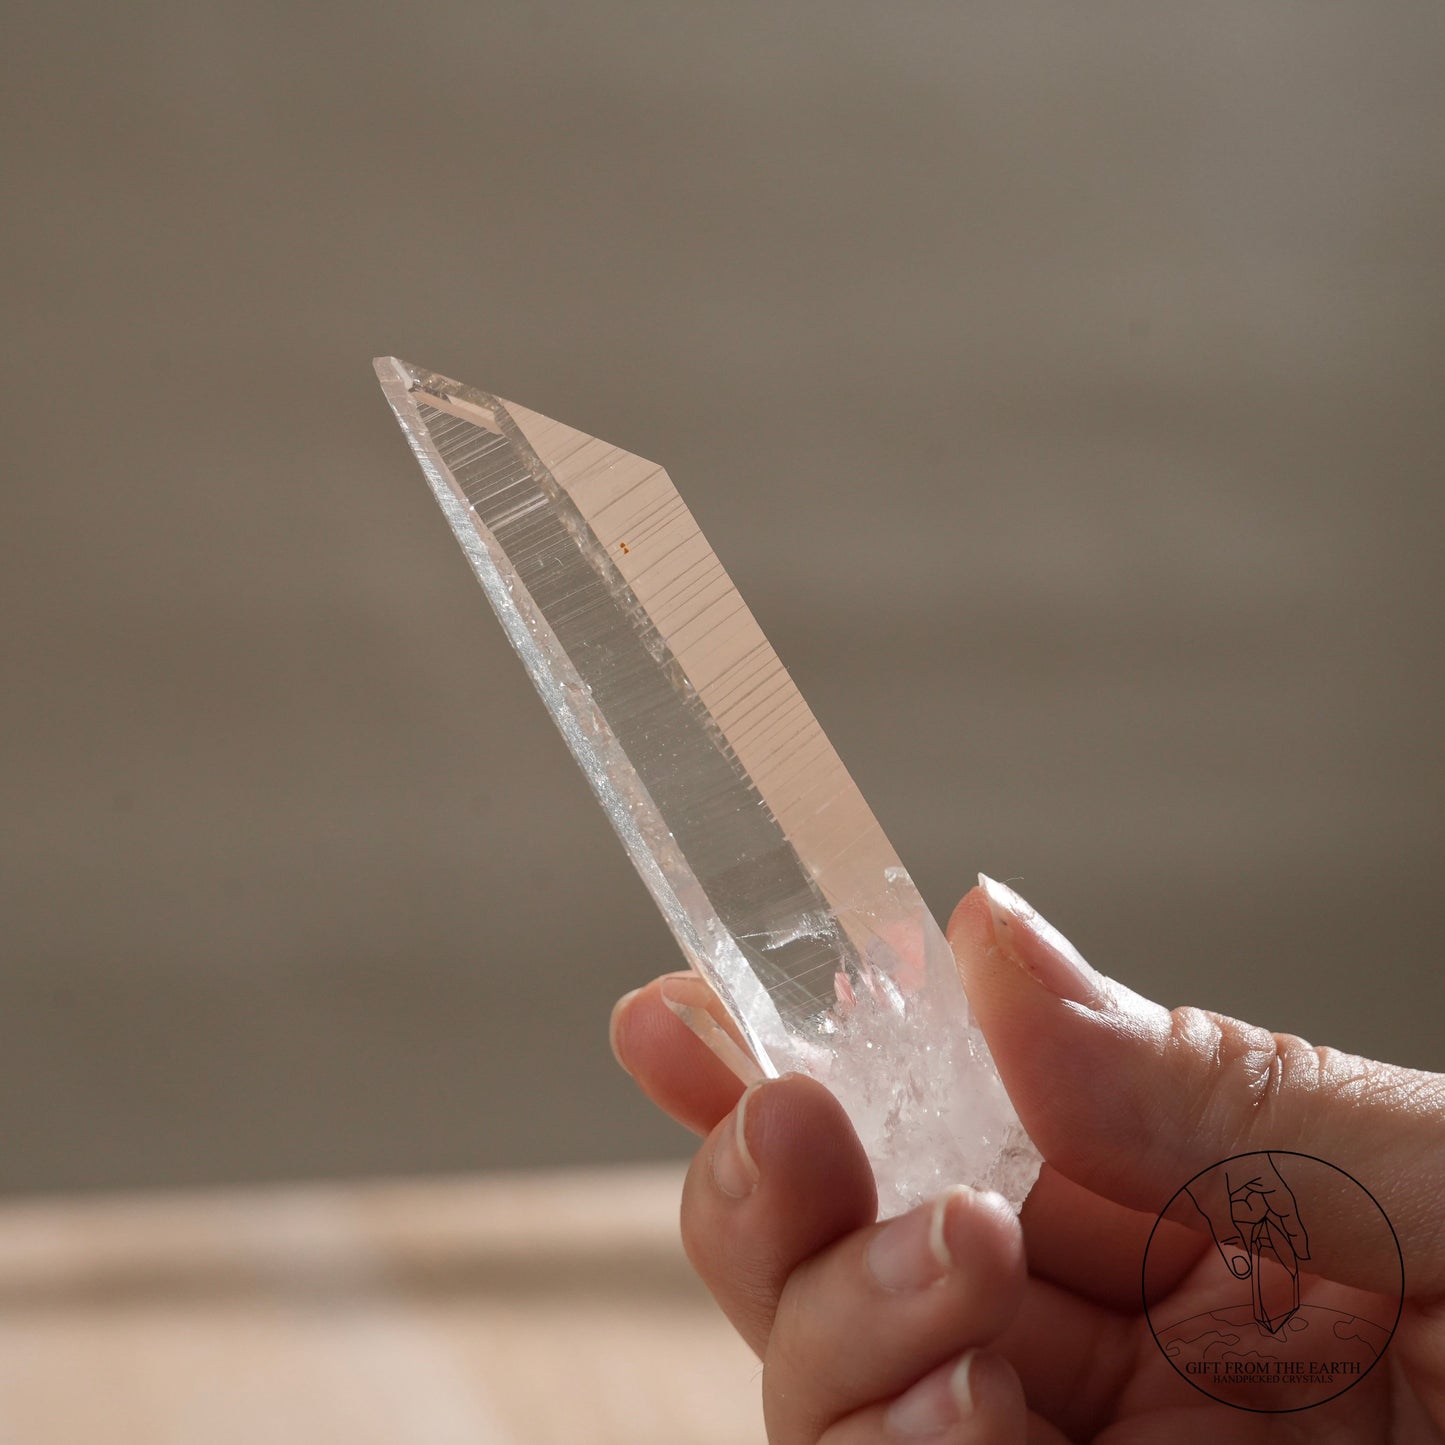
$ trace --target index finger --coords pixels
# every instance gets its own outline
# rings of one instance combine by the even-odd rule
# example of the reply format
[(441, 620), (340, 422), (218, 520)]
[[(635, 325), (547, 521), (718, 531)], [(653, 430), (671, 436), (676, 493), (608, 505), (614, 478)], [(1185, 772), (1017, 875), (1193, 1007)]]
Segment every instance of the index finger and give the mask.
[(743, 1084), (679, 1019), (661, 996), (662, 984), (677, 977), (696, 978), (689, 975), (665, 975), (619, 1000), (613, 1011), (610, 1029), (613, 1051), (623, 1069), (633, 1077), (646, 1096), (677, 1121), (700, 1136), (705, 1136), (734, 1108), (743, 1091)]

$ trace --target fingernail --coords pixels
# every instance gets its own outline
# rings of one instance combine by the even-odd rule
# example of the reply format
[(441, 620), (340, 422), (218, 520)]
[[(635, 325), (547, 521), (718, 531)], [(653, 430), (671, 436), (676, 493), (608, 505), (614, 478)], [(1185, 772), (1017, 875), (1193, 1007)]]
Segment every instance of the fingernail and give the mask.
[(897, 1291), (921, 1288), (942, 1278), (953, 1264), (946, 1240), (947, 1214), (951, 1201), (965, 1191), (954, 1189), (882, 1226), (869, 1244), (865, 1256), (866, 1265), (875, 1282), (886, 1289)]
[(1010, 888), (980, 873), (978, 881), (989, 906), (999, 952), (1007, 957), (1031, 977), (1061, 999), (1093, 1008), (1107, 1003), (1098, 976), (1064, 935), (1040, 916), (1034, 908)]
[(1247, 1252), (1241, 1251), (1233, 1251), (1228, 1256), (1228, 1261), (1231, 1272), (1239, 1279), (1247, 1278), (1251, 1272), (1250, 1258)]
[(718, 1023), (708, 1008), (716, 999), (707, 983), (696, 975), (670, 975), (663, 980), (659, 992), (666, 1005), (684, 1024), (746, 1087), (767, 1077), (733, 1037)]
[(959, 1423), (973, 1412), (973, 1397), (970, 1377), (976, 1351), (968, 1351), (953, 1366), (929, 1375), (891, 1405), (885, 1416), (885, 1425), (894, 1436), (908, 1439), (917, 1439), (940, 1433)]
[(759, 1084), (747, 1088), (733, 1111), (731, 1126), (723, 1129), (713, 1150), (711, 1164), (715, 1183), (724, 1194), (737, 1200), (748, 1196), (758, 1184), (760, 1173), (746, 1142), (746, 1120), (749, 1103), (763, 1085)]
[(619, 1066), (631, 1077), (631, 1072), (621, 1055), (618, 1042), (618, 1030), (622, 1016), (630, 1003), (642, 990), (634, 989), (625, 994), (614, 1003), (609, 1022), (609, 1043), (613, 1054)]

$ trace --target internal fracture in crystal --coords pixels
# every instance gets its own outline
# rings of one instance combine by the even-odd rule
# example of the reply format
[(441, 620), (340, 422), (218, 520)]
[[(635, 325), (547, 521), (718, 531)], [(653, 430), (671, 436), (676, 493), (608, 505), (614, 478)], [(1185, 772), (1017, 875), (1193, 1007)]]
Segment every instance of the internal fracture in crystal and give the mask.
[(710, 983), (766, 1075), (800, 1071), (821, 1080), (842, 1102), (873, 1164), (884, 1217), (957, 1182), (998, 1189), (1018, 1207), (1036, 1176), (1040, 1160), (1014, 1113), (968, 1006), (946, 941), (870, 810), (661, 467), (527, 409), (390, 357), (375, 363), (383, 389), (461, 546), (518, 653), (692, 966)]

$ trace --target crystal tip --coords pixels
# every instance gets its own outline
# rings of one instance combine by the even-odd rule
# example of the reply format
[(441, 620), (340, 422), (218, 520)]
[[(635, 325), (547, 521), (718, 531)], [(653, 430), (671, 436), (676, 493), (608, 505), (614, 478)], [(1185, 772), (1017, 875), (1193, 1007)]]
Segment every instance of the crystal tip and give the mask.
[(378, 378), (384, 385), (400, 381), (410, 382), (426, 375), (425, 369), (395, 356), (379, 356), (373, 358), (372, 364)]

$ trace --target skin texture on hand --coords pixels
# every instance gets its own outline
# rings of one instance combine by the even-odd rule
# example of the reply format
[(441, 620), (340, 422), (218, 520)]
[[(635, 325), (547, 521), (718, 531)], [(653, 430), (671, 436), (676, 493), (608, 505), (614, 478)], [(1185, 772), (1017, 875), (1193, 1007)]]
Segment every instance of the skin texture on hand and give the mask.
[[(948, 929), (972, 1004), (1016, 1108), (1047, 1162), (1019, 1220), (995, 1197), (959, 1189), (879, 1226), (869, 1166), (840, 1108), (820, 1085), (794, 1075), (744, 1088), (665, 1003), (660, 979), (618, 1003), (611, 1030), (618, 1059), (654, 1103), (704, 1138), (684, 1185), (681, 1229), (691, 1263), (762, 1362), (765, 1417), (772, 1445), (869, 1445), (892, 1441), (1105, 1442), (1428, 1441), (1445, 1439), (1445, 1078), (1356, 1058), (1196, 1009), (1166, 1010), (1097, 973), (1012, 891), (991, 883), (966, 895)], [(1313, 1152), (1374, 1183), (1401, 1238), (1408, 1296), (1395, 1339), (1382, 1365), (1337, 1400), (1297, 1415), (1251, 1415), (1207, 1399), (1180, 1380), (1157, 1349), (1140, 1307), (1140, 1264), (1160, 1207), (1183, 1183), (1224, 1158), (1273, 1148)], [(1150, 1246), (1151, 1275), (1179, 1285), (1234, 1242), (1226, 1210), (1217, 1244), (1207, 1205), (1193, 1228), (1164, 1221)], [(1387, 1261), (1363, 1255), (1352, 1262), (1357, 1287), (1383, 1289)]]

